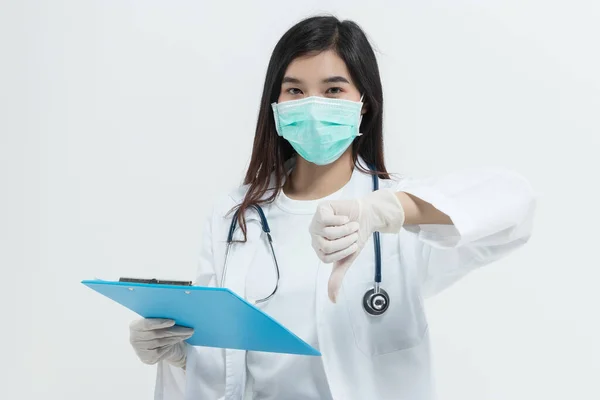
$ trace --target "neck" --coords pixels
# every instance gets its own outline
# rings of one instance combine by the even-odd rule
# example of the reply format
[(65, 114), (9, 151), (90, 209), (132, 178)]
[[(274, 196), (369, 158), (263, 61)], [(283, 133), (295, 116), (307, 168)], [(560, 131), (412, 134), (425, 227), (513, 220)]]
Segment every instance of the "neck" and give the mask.
[(286, 181), (283, 188), (284, 193), (289, 197), (296, 200), (316, 200), (327, 196), (341, 189), (350, 180), (354, 167), (352, 159), (352, 150), (351, 146), (339, 159), (330, 164), (322, 166), (310, 163), (299, 156), (297, 156), (296, 164), (289, 177)]

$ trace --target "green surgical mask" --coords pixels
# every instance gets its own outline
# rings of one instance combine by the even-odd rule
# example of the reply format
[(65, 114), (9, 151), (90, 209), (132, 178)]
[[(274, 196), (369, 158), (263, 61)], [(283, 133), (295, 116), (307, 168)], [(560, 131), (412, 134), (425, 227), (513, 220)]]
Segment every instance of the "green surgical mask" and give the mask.
[(277, 134), (287, 140), (301, 157), (310, 162), (319, 165), (327, 165), (337, 160), (353, 142), (354, 138), (360, 135), (359, 129), (362, 118), (362, 97), (360, 102), (314, 96), (306, 98), (278, 103), (272, 103)]

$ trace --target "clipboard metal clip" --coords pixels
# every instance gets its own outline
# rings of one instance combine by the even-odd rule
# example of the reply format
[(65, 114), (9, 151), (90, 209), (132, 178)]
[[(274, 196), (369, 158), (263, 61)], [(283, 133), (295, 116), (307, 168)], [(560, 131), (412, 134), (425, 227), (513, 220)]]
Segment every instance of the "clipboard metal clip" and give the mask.
[(160, 280), (153, 278), (147, 279), (133, 278), (121, 277), (118, 282), (131, 283), (139, 283), (150, 284), (167, 285), (188, 286), (192, 286), (192, 281), (188, 281), (166, 280)]

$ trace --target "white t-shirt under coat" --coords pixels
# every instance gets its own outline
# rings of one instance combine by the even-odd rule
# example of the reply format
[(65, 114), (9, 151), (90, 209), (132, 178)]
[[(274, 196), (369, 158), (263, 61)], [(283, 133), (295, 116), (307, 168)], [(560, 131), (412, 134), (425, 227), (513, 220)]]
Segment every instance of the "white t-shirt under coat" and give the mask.
[[(280, 279), (277, 293), (270, 300), (258, 306), (264, 311), (315, 348), (319, 348), (316, 330), (315, 307), (315, 292), (317, 272), (320, 261), (311, 246), (311, 238), (308, 229), (318, 204), (323, 201), (339, 199), (343, 188), (321, 200), (292, 200), (281, 191), (269, 213), (269, 222), (274, 247), (280, 270)], [(253, 400), (300, 399), (309, 400), (323, 400), (332, 399), (320, 356), (318, 357), (248, 351), (247, 356), (248, 384), (250, 386)], [(276, 273), (274, 264), (252, 263), (246, 282), (246, 292), (249, 299), (259, 299), (268, 296), (276, 285)]]

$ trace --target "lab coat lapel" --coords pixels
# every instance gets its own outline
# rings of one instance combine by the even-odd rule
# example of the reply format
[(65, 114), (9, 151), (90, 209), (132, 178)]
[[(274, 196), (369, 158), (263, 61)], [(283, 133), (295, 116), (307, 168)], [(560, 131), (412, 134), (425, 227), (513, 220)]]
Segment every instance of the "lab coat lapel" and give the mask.
[[(225, 275), (224, 286), (230, 289), (241, 297), (246, 298), (246, 279), (249, 268), (255, 257), (262, 240), (266, 240), (262, 228), (259, 218), (252, 212), (248, 211), (246, 220), (247, 228), (247, 241), (244, 243), (232, 243), (228, 259), (227, 271)], [(225, 356), (226, 379), (225, 392), (225, 399), (242, 399), (245, 391), (246, 375), (246, 351), (234, 349), (225, 349)], [(242, 232), (239, 226), (234, 235), (234, 239), (242, 239)], [(263, 211), (268, 215), (268, 207), (263, 207)]]

